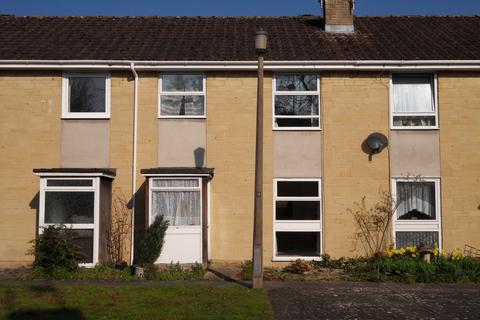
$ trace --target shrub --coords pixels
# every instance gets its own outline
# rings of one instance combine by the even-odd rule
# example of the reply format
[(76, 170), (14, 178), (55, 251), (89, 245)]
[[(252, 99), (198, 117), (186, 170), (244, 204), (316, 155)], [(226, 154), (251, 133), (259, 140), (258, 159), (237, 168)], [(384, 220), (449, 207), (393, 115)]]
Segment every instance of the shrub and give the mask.
[(30, 253), (34, 255), (35, 259), (33, 264), (34, 268), (40, 268), (42, 272), (49, 274), (53, 274), (55, 270), (65, 272), (73, 271), (77, 269), (79, 263), (84, 256), (79, 249), (73, 242), (74, 234), (75, 234), (74, 230), (65, 228), (64, 226), (49, 226), (43, 229), (43, 233), (39, 235), (36, 239), (31, 241), (33, 243), (32, 248)]
[(253, 269), (253, 264), (252, 260), (247, 260), (241, 263), (241, 270), (239, 275), (241, 279), (246, 280), (250, 280), (252, 279)]
[(283, 269), (286, 273), (287, 272), (295, 274), (302, 274), (310, 271), (314, 268), (313, 267), (310, 263), (300, 259), (298, 259), (291, 263)]
[(160, 255), (164, 242), (164, 236), (169, 224), (167, 220), (166, 222), (161, 215), (157, 215), (154, 221), (147, 230), (144, 239), (141, 241), (139, 249), (139, 256), (138, 263), (142, 265), (154, 264)]
[(190, 268), (184, 268), (178, 263), (176, 264), (171, 264), (166, 268), (162, 269), (158, 269), (154, 264), (145, 265), (145, 279), (150, 280), (200, 280), (204, 278), (205, 271), (202, 265), (197, 263), (190, 266)]

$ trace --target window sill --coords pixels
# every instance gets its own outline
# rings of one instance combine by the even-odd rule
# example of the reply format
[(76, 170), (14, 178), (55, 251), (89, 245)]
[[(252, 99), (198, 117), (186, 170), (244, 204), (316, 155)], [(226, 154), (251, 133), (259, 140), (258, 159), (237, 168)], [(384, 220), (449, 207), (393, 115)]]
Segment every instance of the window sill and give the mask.
[(110, 119), (110, 115), (93, 115), (89, 116), (79, 115), (65, 115), (60, 118), (63, 120), (108, 120)]
[(413, 131), (426, 131), (430, 130), (432, 131), (436, 131), (440, 130), (440, 128), (436, 126), (434, 127), (429, 127), (411, 126), (407, 126), (403, 127), (392, 127), (389, 129), (393, 130), (397, 130), (402, 131), (406, 130)]
[(270, 261), (275, 262), (291, 262), (299, 259), (307, 261), (321, 261), (323, 257), (319, 256), (290, 256), (288, 257), (275, 257)]
[(280, 128), (276, 127), (278, 128), (273, 128), (272, 131), (321, 131), (322, 129), (318, 127), (284, 127)]
[(160, 120), (165, 119), (170, 120), (174, 119), (172, 120), (178, 119), (176, 120), (193, 119), (205, 119), (208, 117), (204, 116), (158, 116), (160, 117), (156, 117)]

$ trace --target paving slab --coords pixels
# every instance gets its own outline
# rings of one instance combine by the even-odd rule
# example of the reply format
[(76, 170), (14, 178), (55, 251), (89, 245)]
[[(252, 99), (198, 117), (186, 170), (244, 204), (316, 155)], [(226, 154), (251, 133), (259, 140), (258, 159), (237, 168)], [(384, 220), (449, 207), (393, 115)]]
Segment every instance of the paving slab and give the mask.
[(339, 282), (270, 282), (266, 284), (267, 291), (276, 319), (284, 320), (299, 319), (402, 319), (480, 319), (480, 285), (468, 284), (407, 284), (385, 283)]

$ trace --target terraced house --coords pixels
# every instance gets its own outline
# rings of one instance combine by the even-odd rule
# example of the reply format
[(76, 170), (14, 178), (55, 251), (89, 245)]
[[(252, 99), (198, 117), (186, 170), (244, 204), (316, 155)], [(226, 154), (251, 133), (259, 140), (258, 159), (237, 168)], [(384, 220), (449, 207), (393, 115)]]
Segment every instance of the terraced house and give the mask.
[[(355, 17), (353, 0), (324, 0), (323, 16), (269, 17), (34, 17), (0, 16), (0, 266), (7, 267), (29, 264), (34, 257), (27, 255), (31, 240), (47, 225), (64, 224), (77, 230), (77, 241), (86, 253), (86, 266), (107, 259), (105, 237), (112, 218), (112, 195), (116, 190), (124, 194), (131, 207), (126, 261), (135, 258), (136, 246), (155, 215), (164, 215), (170, 222), (163, 251), (157, 262), (239, 261), (251, 258), (253, 225), (257, 68), (254, 35), (260, 28), (268, 32), (268, 47), (265, 55), (263, 157), (263, 210), (264, 264), (269, 265), (298, 258), (317, 259), (324, 252), (336, 257), (361, 255), (354, 245), (355, 224), (347, 209), (364, 197), (369, 205), (378, 201), (379, 189), (390, 191), (400, 202), (392, 223), (392, 240), (399, 247), (414, 243), (437, 244), (448, 250), (466, 245), (480, 246), (480, 16), (434, 17)], [(361, 145), (373, 133), (385, 138), (389, 146), (371, 157)], [(421, 182), (407, 178), (421, 176)]]

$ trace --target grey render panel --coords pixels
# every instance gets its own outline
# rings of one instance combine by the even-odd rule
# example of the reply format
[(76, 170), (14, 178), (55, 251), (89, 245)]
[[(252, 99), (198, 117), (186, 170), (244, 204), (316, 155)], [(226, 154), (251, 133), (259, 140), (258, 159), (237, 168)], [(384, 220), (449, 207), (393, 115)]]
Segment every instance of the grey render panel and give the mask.
[(322, 176), (322, 144), (321, 131), (312, 131), (308, 132), (302, 131), (275, 131), (273, 134), (273, 171), (275, 178), (318, 178)]
[(159, 119), (158, 128), (158, 167), (205, 167), (206, 151), (206, 124), (205, 119)]
[(109, 167), (109, 149), (110, 129), (109, 120), (62, 120), (61, 151), (61, 167), (88, 168), (100, 168)]
[(404, 176), (406, 175), (415, 176), (419, 175), (424, 176), (440, 176), (440, 163), (439, 140), (439, 130), (418, 131), (400, 130), (392, 130), (390, 139), (391, 165), (391, 172), (392, 176)]

